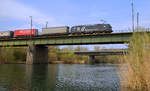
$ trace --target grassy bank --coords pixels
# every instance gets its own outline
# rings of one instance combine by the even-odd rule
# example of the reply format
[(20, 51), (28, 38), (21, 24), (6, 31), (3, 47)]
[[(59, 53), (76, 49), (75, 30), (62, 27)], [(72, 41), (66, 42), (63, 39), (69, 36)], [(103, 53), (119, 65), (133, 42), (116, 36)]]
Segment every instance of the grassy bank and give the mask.
[(135, 33), (129, 45), (129, 47), (130, 47), (128, 51), (129, 53), (128, 55), (124, 56), (123, 61), (125, 61), (127, 65), (128, 68), (126, 73), (124, 74), (126, 79), (125, 78), (125, 83), (123, 84), (122, 89), (124, 91), (125, 87), (128, 91), (149, 91), (150, 89), (150, 38), (147, 33), (140, 34), (136, 33)]

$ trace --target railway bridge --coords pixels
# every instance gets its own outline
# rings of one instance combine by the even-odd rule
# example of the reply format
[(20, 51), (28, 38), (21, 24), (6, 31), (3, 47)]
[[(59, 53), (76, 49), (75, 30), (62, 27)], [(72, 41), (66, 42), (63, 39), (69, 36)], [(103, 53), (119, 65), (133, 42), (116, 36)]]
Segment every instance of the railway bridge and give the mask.
[(95, 63), (95, 56), (103, 56), (116, 55), (123, 55), (127, 54), (127, 49), (102, 49), (104, 50), (96, 51), (89, 51), (85, 52), (81, 51), (77, 52), (79, 51), (73, 52), (77, 55), (88, 55), (89, 56), (89, 60), (91, 64)]
[(18, 46), (28, 46), (26, 62), (26, 64), (46, 63), (48, 63), (48, 46), (55, 45), (80, 45), (97, 44), (120, 44), (129, 43), (130, 40), (133, 34), (132, 32), (128, 32), (126, 33), (114, 33), (108, 34), (90, 35), (80, 35), (66, 36), (68, 35), (60, 36), (40, 36), (30, 37), (26, 37), (10, 38), (0, 39), (0, 47)]

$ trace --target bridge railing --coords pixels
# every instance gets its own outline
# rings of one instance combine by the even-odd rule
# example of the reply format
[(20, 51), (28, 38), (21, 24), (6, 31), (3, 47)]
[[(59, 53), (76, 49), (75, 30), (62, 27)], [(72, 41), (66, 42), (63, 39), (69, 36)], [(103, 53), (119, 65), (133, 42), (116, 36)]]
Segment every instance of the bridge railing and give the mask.
[[(126, 29), (122, 30), (113, 30), (113, 33), (120, 33), (129, 32), (133, 32), (133, 30), (129, 29), (125, 30)], [(136, 30), (138, 29), (134, 30), (137, 32), (142, 32), (142, 31), (146, 32), (150, 32), (150, 28), (144, 28), (146, 29), (142, 29)]]

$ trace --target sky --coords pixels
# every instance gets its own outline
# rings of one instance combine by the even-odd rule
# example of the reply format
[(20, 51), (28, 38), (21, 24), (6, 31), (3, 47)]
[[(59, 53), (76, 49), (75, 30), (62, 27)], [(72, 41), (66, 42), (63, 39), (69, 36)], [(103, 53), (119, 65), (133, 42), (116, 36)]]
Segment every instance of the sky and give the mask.
[[(72, 26), (77, 25), (103, 23), (101, 20), (105, 20), (107, 24), (108, 23), (112, 25), (114, 31), (119, 31), (123, 30), (125, 31), (131, 28), (131, 0), (0, 0), (0, 31), (8, 30), (12, 30), (26, 28), (30, 28), (30, 20), (29, 16), (33, 16), (33, 27), (38, 29), (41, 30), (41, 28), (45, 27), (46, 21), (48, 21), (48, 25), (49, 27), (60, 26)], [(146, 27), (149, 28), (150, 24), (150, 12), (148, 12), (150, 3), (150, 0), (134, 0), (135, 15), (138, 11), (140, 14), (140, 26)]]

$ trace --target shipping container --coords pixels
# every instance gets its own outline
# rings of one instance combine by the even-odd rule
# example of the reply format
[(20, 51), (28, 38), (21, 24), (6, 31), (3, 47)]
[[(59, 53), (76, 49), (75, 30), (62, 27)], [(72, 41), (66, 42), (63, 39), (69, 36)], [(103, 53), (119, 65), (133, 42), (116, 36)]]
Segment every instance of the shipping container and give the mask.
[(0, 37), (13, 37), (13, 31), (0, 31)]
[(43, 28), (42, 31), (42, 35), (48, 35), (61, 34), (68, 34), (69, 32), (69, 27), (68, 26), (65, 26), (61, 27), (57, 27), (47, 28)]
[(14, 37), (23, 36), (34, 36), (38, 35), (38, 30), (36, 29), (31, 29), (33, 30), (29, 29), (21, 29), (19, 30), (14, 30)]

